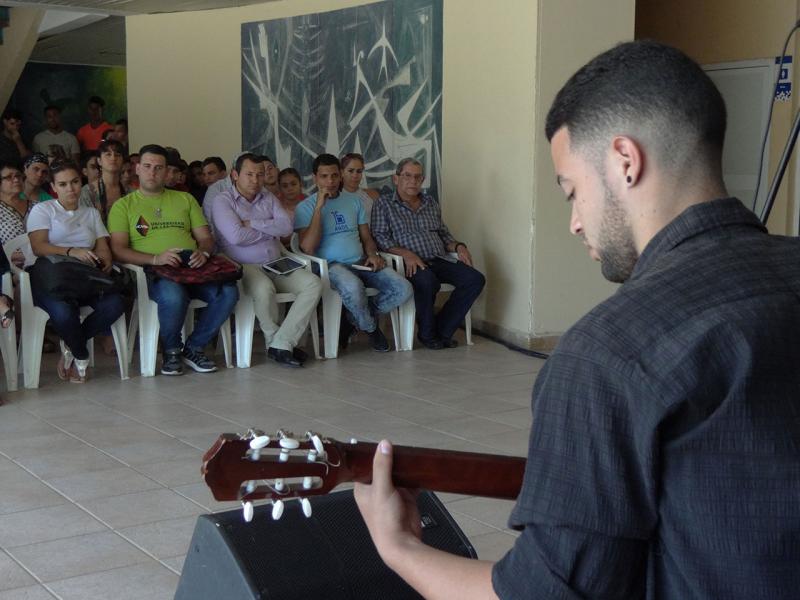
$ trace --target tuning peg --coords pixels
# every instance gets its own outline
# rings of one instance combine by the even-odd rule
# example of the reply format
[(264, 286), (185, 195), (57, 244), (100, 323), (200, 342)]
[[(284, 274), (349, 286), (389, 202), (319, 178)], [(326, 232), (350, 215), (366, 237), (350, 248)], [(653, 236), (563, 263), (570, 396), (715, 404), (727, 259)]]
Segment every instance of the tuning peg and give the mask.
[(281, 448), (291, 450), (297, 449), (300, 445), (299, 441), (293, 438), (285, 437), (280, 439), (279, 443)]
[(359, 441), (355, 438), (351, 438), (350, 440), (350, 444), (357, 444), (358, 442)]
[(246, 487), (246, 493), (250, 494), (250, 493), (254, 492), (256, 488), (256, 484), (255, 481), (251, 480), (247, 482)]
[(312, 507), (310, 501), (306, 498), (301, 499), (301, 505), (303, 513), (307, 518), (311, 517), (312, 513)]
[(279, 520), (283, 514), (284, 508), (284, 502), (281, 500), (277, 500), (273, 502), (272, 514), (271, 512), (273, 520)]
[(280, 478), (276, 479), (275, 480), (275, 489), (280, 492), (284, 490), (285, 486), (285, 484), (284, 479)]
[(317, 453), (322, 455), (324, 452), (324, 446), (319, 436), (315, 434), (311, 436), (311, 440)]
[(270, 440), (269, 436), (265, 435), (254, 437), (249, 443), (250, 447), (253, 451), (251, 454), (251, 460), (256, 461), (260, 459), (260, 450), (265, 447), (269, 444)]
[(302, 485), (304, 489), (309, 490), (307, 489), (311, 489), (312, 485), (312, 477), (306, 475), (303, 479)]
[(245, 522), (252, 522), (254, 515), (254, 510), (252, 502), (248, 501), (243, 503), (243, 515)]

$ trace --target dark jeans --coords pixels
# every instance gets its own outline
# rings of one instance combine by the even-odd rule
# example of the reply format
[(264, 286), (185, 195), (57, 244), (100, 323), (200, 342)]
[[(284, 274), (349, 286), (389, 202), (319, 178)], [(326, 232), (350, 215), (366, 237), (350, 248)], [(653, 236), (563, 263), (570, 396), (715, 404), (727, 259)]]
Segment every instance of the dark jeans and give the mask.
[[(409, 279), (413, 286), (418, 327), (418, 337), (426, 341), (438, 338), (446, 340), (450, 339), (481, 292), (485, 284), (485, 278), (479, 271), (459, 261), (454, 263), (440, 258), (434, 258), (426, 262), (427, 269), (419, 269)], [(443, 283), (452, 284), (455, 288), (438, 314), (434, 314), (435, 297)]]
[(118, 294), (107, 294), (94, 298), (81, 301), (81, 306), (90, 306), (94, 310), (81, 324), (80, 317), (80, 308), (78, 303), (61, 300), (33, 292), (34, 303), (49, 314), (52, 326), (76, 358), (81, 359), (89, 359), (89, 354), (86, 342), (99, 334), (106, 332), (125, 310), (125, 303), (123, 297)]
[(183, 346), (181, 342), (181, 332), (190, 299), (198, 299), (206, 302), (208, 306), (202, 309), (194, 330), (186, 341), (186, 346), (195, 350), (203, 349), (218, 332), (221, 325), (228, 319), (238, 300), (238, 289), (235, 283), (218, 284), (214, 283), (185, 285), (174, 282), (168, 279), (160, 278), (148, 284), (150, 298), (157, 303), (161, 339), (164, 352), (180, 350)]

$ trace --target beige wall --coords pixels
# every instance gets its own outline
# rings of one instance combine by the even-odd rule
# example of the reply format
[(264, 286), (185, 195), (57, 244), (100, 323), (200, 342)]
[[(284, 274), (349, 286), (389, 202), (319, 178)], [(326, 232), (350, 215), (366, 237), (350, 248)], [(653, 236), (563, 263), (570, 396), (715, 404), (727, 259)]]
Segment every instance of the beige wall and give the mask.
[(5, 107), (13, 92), (17, 82), (38, 38), (38, 29), (45, 10), (15, 7), (10, 9), (9, 27), (3, 30), (4, 41), (0, 46), (0, 110)]
[[(636, 5), (636, 37), (653, 39), (676, 46), (702, 64), (706, 64), (773, 57), (778, 55), (788, 33), (800, 13), (798, 0), (771, 0), (767, 2), (754, 2), (750, 0), (705, 0), (701, 2), (694, 0), (637, 0)], [(771, 180), (790, 130), (792, 115), (798, 110), (798, 71), (795, 63), (793, 78), (794, 93), (792, 103), (775, 103), (771, 134), (769, 179)], [(796, 189), (791, 163), (767, 225), (772, 232), (782, 234), (791, 233), (791, 224), (798, 219), (794, 214), (794, 196)], [(796, 33), (786, 52), (797, 58), (800, 50), (800, 37)]]
[(540, 36), (537, 72), (539, 76), (536, 102), (535, 209), (533, 311), (533, 334), (537, 339), (560, 334), (592, 307), (612, 293), (617, 287), (603, 280), (598, 263), (590, 260), (582, 243), (568, 232), (569, 208), (560, 189), (556, 186), (549, 145), (543, 132), (546, 114), (557, 92), (572, 73), (592, 57), (619, 42), (632, 39), (634, 28), (634, 0), (560, 0), (556, 2), (540, 0), (541, 11), (539, 24)]
[[(456, 236), (468, 242), (478, 265), (487, 275), (487, 289), (472, 311), (478, 326), (526, 348), (537, 346), (539, 336), (561, 333), (596, 301), (613, 290), (600, 279), (599, 268), (587, 258), (580, 242), (568, 235), (566, 207), (555, 186), (541, 121), (552, 97), (573, 70), (597, 52), (633, 34), (633, 0), (565, 0), (505, 0), (489, 11), (480, 0), (444, 0), (443, 131), (443, 208), (446, 221)], [(142, 16), (127, 18), (128, 104), (132, 146), (151, 141), (175, 146), (191, 159), (217, 153), (226, 158), (238, 151), (241, 143), (240, 24), (365, 4), (364, 0), (288, 0), (241, 8), (191, 13)], [(537, 73), (544, 84), (537, 87)]]

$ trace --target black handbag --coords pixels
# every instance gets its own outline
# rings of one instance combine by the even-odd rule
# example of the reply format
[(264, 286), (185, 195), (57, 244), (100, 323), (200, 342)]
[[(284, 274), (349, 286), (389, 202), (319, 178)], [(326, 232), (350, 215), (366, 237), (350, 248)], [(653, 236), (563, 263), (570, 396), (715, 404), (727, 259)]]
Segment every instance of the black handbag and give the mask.
[(41, 294), (65, 301), (78, 301), (110, 293), (120, 293), (124, 291), (125, 285), (122, 276), (114, 271), (108, 274), (104, 273), (100, 268), (84, 263), (76, 258), (57, 255), (38, 257), (34, 264), (26, 269), (30, 275), (32, 289), (37, 294)]

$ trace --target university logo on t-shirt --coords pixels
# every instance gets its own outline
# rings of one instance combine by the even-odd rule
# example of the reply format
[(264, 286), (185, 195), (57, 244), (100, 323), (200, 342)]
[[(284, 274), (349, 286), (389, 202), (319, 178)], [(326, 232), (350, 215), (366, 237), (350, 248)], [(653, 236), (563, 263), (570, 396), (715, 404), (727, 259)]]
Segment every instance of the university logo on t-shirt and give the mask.
[(346, 220), (344, 215), (335, 210), (334, 209), (331, 213), (334, 219), (335, 225), (335, 232), (341, 232), (348, 231)]
[(136, 231), (142, 236), (146, 236), (150, 229), (150, 225), (146, 219), (141, 215), (135, 227)]

